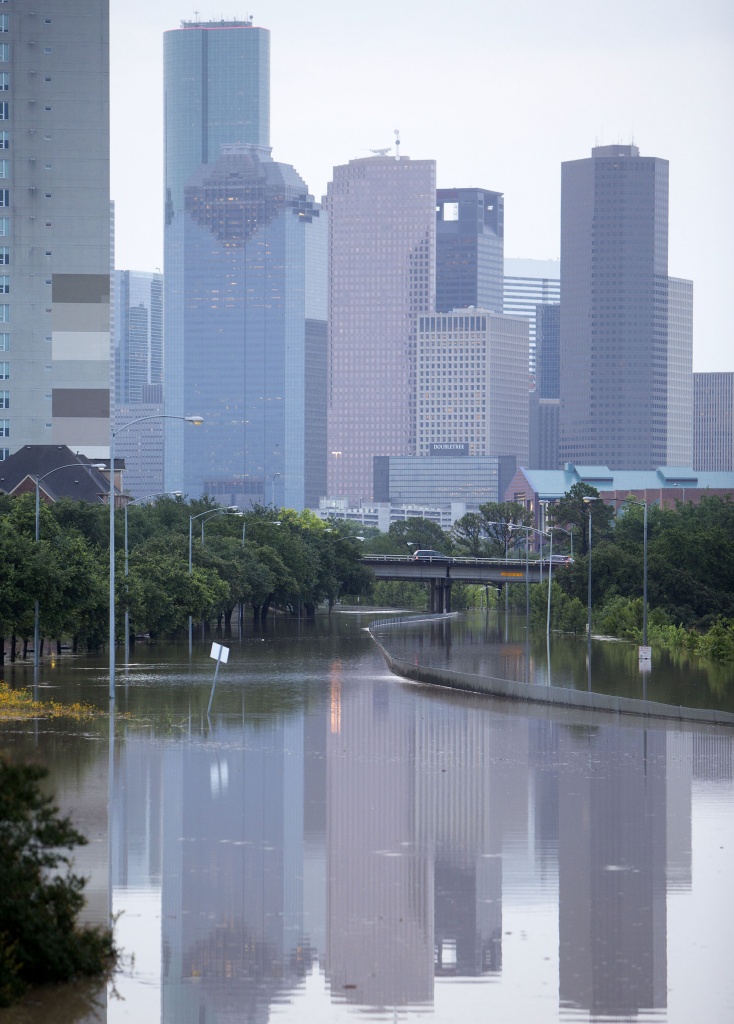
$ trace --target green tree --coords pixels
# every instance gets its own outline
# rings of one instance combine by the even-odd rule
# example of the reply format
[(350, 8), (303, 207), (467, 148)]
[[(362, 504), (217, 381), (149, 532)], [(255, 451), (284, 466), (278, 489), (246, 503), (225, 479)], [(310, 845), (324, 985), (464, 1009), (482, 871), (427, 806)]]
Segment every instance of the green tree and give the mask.
[(492, 557), (504, 557), (515, 547), (521, 546), (525, 539), (525, 531), (510, 528), (519, 525), (531, 526), (533, 522), (533, 513), (518, 502), (489, 502), (480, 505), (479, 510), (483, 525), (483, 530), (489, 542), (489, 551)]
[(8, 1005), (22, 996), (27, 986), (70, 981), (78, 977), (101, 975), (112, 967), (117, 956), (111, 930), (80, 925), (77, 920), (84, 905), (84, 879), (73, 873), (71, 850), (87, 841), (75, 828), (68, 817), (61, 817), (51, 798), (42, 794), (39, 784), (48, 771), (40, 766), (12, 764), (0, 755), (0, 1005)]
[(472, 557), (482, 557), (486, 549), (484, 520), (481, 514), (477, 512), (468, 512), (454, 523), (451, 532), (457, 554), (462, 554)]
[[(602, 501), (596, 488), (579, 481), (555, 504), (547, 506), (549, 523), (569, 529), (573, 528), (574, 536), (580, 539), (579, 554), (586, 554), (588, 550), (588, 526), (590, 513), (592, 526), (592, 542), (594, 547), (603, 540), (612, 538), (615, 509)], [(584, 501), (585, 496), (596, 499), (588, 503)]]

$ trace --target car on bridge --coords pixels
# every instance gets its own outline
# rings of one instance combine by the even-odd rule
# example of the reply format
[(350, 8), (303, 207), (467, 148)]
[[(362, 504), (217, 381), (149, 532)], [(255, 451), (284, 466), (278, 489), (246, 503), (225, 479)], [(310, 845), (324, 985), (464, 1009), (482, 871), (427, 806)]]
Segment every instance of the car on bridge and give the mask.
[(574, 564), (574, 559), (568, 555), (561, 554), (559, 555), (554, 555), (550, 558), (544, 558), (543, 561), (545, 565), (551, 564), (554, 566), (558, 565), (562, 566)]
[(435, 550), (429, 549), (419, 549), (413, 552), (412, 559), (416, 561), (433, 563), (450, 564), (455, 560), (452, 557)]

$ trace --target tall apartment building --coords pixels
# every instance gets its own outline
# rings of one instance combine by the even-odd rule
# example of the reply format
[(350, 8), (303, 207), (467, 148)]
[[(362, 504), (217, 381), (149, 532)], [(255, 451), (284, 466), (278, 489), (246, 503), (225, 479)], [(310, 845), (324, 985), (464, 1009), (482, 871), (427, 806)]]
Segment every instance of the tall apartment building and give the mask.
[(225, 504), (271, 503), (299, 508), (316, 503), (325, 490), (326, 463), (324, 385), (326, 353), (326, 255), (325, 220), (293, 167), (272, 160), (269, 145), (269, 33), (247, 21), (183, 23), (181, 29), (165, 33), (166, 147), (165, 300), (165, 413), (204, 416), (205, 424), (194, 431), (175, 421), (166, 423), (165, 486), (193, 495), (208, 493)]
[(108, 0), (40, 0), (34, 5), (0, 2), (0, 342), (0, 459), (26, 445), (65, 445), (92, 458), (103, 458), (109, 451), (110, 379), (110, 303), (109, 91)]
[(115, 397), (117, 403), (136, 404), (143, 401), (143, 395), (150, 396), (150, 385), (156, 385), (162, 397), (163, 369), (163, 276), (159, 273), (116, 270), (114, 274), (114, 333), (115, 371)]
[(465, 307), (477, 307), (497, 313), (503, 312), (504, 232), (504, 195), (497, 192), (472, 188), (438, 189), (436, 196), (436, 311), (443, 312)]
[(514, 456), (519, 465), (526, 465), (528, 458), (528, 399), (527, 376), (528, 326), (525, 320), (475, 308), (455, 310), (449, 315), (428, 315), (419, 317), (417, 341), (417, 395), (416, 406), (417, 432), (416, 455), (430, 455), (435, 444), (466, 444), (470, 456)]
[(560, 303), (560, 261), (554, 260), (505, 258), (504, 263), (503, 302), (503, 311), (505, 315), (526, 317), (529, 324), (529, 371), (532, 377), (536, 371), (536, 307), (541, 304), (552, 305)]
[(587, 465), (605, 465), (613, 469), (649, 469), (668, 464), (669, 329), (668, 234), (668, 161), (653, 157), (642, 157), (634, 144), (594, 147), (591, 157), (562, 164), (561, 277), (560, 461)]
[(734, 373), (730, 372), (693, 373), (693, 469), (701, 471), (734, 471)]
[(329, 217), (328, 493), (348, 498), (352, 504), (371, 497), (373, 456), (415, 454), (415, 363), (417, 316), (435, 308), (436, 162), (429, 160), (414, 161), (405, 157), (373, 156), (336, 167), (324, 201)]

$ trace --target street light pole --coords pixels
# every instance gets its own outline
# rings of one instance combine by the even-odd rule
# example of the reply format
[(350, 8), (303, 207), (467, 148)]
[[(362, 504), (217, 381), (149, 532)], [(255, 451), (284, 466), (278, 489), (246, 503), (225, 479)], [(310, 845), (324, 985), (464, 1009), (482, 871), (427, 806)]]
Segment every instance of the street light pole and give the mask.
[(588, 573), (587, 596), (587, 630), (588, 644), (591, 645), (591, 640), (592, 586), (592, 504), (600, 498), (587, 495), (583, 497), (583, 502), (589, 506), (588, 545)]
[[(195, 515), (190, 515), (188, 569), (189, 576), (191, 576), (193, 567), (192, 556), (193, 520), (201, 518), (201, 545), (203, 550), (204, 542), (204, 523), (206, 519), (217, 515), (226, 514), (235, 514), (244, 516), (237, 506), (230, 506), (226, 508), (209, 508)], [(192, 652), (192, 639), (193, 627), (192, 616), (189, 614), (188, 629), (188, 634), (189, 656)], [(244, 524), (243, 526), (243, 546), (244, 544)]]
[(114, 485), (115, 469), (114, 443), (117, 434), (136, 424), (162, 418), (175, 419), (197, 425), (204, 423), (202, 416), (185, 416), (169, 414), (154, 414), (149, 416), (139, 417), (114, 429), (110, 422), (110, 457), (108, 497), (109, 505), (109, 627), (108, 631), (109, 655), (109, 698), (112, 703), (115, 699), (115, 663), (116, 659), (115, 640), (115, 535), (114, 531), (115, 515), (115, 489)]

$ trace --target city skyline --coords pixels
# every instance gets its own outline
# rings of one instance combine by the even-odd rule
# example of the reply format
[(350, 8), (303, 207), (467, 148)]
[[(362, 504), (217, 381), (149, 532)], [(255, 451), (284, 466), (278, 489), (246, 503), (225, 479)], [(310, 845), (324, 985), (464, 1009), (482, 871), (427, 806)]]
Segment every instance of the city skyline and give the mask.
[[(492, 187), (504, 193), (506, 208), (505, 252), (508, 257), (558, 258), (560, 245), (560, 164), (600, 143), (635, 141), (643, 153), (668, 159), (671, 167), (670, 275), (695, 280), (694, 370), (734, 370), (734, 351), (724, 310), (726, 287), (732, 271), (732, 200), (725, 178), (732, 144), (720, 131), (734, 94), (734, 15), (722, 2), (708, 0), (692, 25), (685, 6), (653, 2), (642, 11), (627, 5), (589, 15), (587, 8), (571, 0), (551, 8), (494, 11), (491, 18), (492, 63), (484, 59), (490, 33), (477, 28), (478, 3), (462, 0), (449, 18), (438, 5), (406, 2), (397, 11), (379, 3), (362, 13), (322, 0), (305, 25), (303, 10), (287, 0), (276, 6), (253, 10), (254, 22), (272, 31), (272, 139), (274, 159), (291, 162), (318, 201), (335, 166), (393, 144), (395, 127), (401, 128), (401, 152), (415, 159), (436, 159), (438, 187)], [(193, 11), (167, 0), (151, 8), (136, 0), (111, 2), (113, 176), (112, 193), (118, 207), (117, 267), (152, 271), (162, 266), (162, 33), (193, 17)], [(477, 117), (489, 91), (500, 81), (503, 87), (492, 101), (492, 132), (480, 133)], [(146, 161), (129, 161), (130, 132), (141, 133), (146, 137)], [(136, 51), (136, 75), (131, 79), (127, 67), (131, 45)], [(198, 11), (201, 20), (222, 16), (218, 8)], [(706, 188), (699, 187), (702, 167), (706, 168)]]

